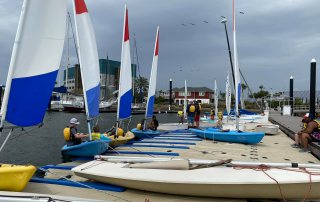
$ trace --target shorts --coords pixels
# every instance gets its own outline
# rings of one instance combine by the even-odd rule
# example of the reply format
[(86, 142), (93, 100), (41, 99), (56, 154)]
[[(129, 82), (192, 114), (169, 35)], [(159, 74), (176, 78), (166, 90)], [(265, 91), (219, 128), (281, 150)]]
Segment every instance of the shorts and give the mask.
[(188, 123), (189, 123), (193, 124), (194, 122), (194, 117), (188, 116)]
[(195, 115), (195, 122), (199, 122), (200, 120), (200, 115)]
[(320, 132), (316, 131), (318, 132), (313, 132), (310, 134), (310, 138), (311, 137), (313, 141), (320, 141)]

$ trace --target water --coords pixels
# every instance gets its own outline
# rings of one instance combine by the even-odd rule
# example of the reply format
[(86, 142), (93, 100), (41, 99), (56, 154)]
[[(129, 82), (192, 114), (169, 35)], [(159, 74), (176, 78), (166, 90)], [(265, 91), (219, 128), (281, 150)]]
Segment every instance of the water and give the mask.
[[(20, 129), (15, 129), (12, 135), (0, 155), (0, 163), (27, 164), (31, 164), (39, 166), (50, 164), (57, 164), (62, 162), (60, 149), (65, 143), (63, 136), (63, 129), (68, 126), (69, 120), (73, 117), (77, 118), (80, 122), (78, 129), (79, 132), (87, 133), (86, 116), (82, 113), (75, 113), (77, 114), (60, 112), (47, 112), (44, 120), (44, 124), (41, 128), (35, 127), (25, 128), (24, 130)], [(116, 113), (101, 113), (98, 121), (101, 131), (111, 128), (116, 119)], [(177, 122), (177, 118), (176, 114), (156, 114), (159, 123)], [(130, 124), (130, 128), (134, 128), (144, 117), (144, 115), (133, 115), (132, 120)], [(0, 138), (0, 143), (4, 142), (4, 137), (8, 134), (8, 130), (4, 130), (3, 134)]]

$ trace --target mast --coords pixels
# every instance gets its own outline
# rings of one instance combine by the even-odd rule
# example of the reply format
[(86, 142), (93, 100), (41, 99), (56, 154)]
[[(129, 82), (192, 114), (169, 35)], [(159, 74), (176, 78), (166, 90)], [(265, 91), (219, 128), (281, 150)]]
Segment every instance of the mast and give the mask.
[(215, 117), (217, 117), (218, 111), (218, 102), (217, 87), (217, 83), (215, 79), (215, 90), (214, 88), (215, 99), (214, 104), (215, 102)]
[(236, 31), (236, 25), (235, 6), (235, 1), (233, 0), (233, 31), (234, 55), (234, 66), (235, 72), (234, 70), (235, 76), (235, 101), (236, 119), (236, 127), (238, 131), (239, 129), (239, 103), (241, 99), (241, 82), (239, 72), (238, 54), (237, 50)]
[(187, 116), (186, 112), (187, 114), (186, 110), (187, 112), (187, 82), (185, 79), (185, 90), (184, 103), (184, 107), (183, 110), (185, 119)]

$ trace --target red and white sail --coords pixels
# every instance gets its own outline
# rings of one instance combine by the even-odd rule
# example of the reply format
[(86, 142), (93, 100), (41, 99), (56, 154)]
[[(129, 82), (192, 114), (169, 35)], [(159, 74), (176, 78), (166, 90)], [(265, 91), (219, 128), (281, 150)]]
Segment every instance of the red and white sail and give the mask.
[(90, 118), (97, 116), (99, 113), (100, 89), (100, 72), (98, 54), (95, 35), (94, 31), (88, 11), (87, 7), (84, 0), (74, 0), (74, 13), (75, 19), (78, 50), (82, 80), (84, 97), (87, 117)]
[(127, 6), (125, 6), (124, 20), (122, 48), (121, 59), (120, 75), (119, 86), (118, 101), (117, 120), (126, 119), (130, 117), (131, 115), (131, 105), (133, 97), (132, 92), (132, 75), (131, 62), (130, 49), (129, 32), (128, 11)]
[(157, 73), (158, 60), (159, 44), (159, 27), (157, 27), (156, 39), (155, 42), (153, 60), (152, 65), (150, 78), (149, 82), (148, 97), (145, 117), (148, 118), (152, 117), (153, 113), (154, 104), (155, 98), (156, 85)]

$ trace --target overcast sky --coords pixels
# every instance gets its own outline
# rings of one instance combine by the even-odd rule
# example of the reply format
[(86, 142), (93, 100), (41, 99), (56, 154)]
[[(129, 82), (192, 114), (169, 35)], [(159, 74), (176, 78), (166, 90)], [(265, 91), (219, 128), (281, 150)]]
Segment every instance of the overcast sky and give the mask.
[[(220, 22), (221, 16), (226, 16), (231, 49), (232, 51), (232, 0), (95, 0), (86, 0), (96, 35), (100, 58), (106, 58), (107, 52), (111, 60), (120, 60), (124, 5), (126, 1), (129, 12), (129, 23), (131, 48), (133, 44), (133, 36), (135, 32), (139, 57), (141, 75), (149, 78), (155, 39), (156, 27), (160, 25), (159, 55), (157, 89), (168, 89), (170, 78), (173, 78), (173, 87), (183, 87), (185, 78), (189, 86), (194, 87), (205, 86), (213, 89), (214, 79), (217, 79), (219, 89), (225, 91), (226, 74), (230, 69), (226, 38), (223, 26)], [(310, 61), (313, 57), (320, 61), (320, 6), (319, 1), (313, 0), (236, 0), (237, 20), (237, 39), (239, 59), (239, 65), (250, 87), (256, 91), (261, 84), (269, 91), (285, 91), (289, 89), (289, 76), (293, 76), (295, 80), (294, 90), (309, 90)], [(8, 67), (23, 0), (0, 0), (0, 83), (5, 84)], [(77, 61), (73, 49), (71, 55), (73, 64)], [(66, 50), (60, 64), (66, 65)], [(69, 0), (69, 11), (72, 12), (71, 0)], [(319, 90), (320, 83), (318, 80), (317, 89)], [(240, 15), (240, 11), (246, 13)]]

